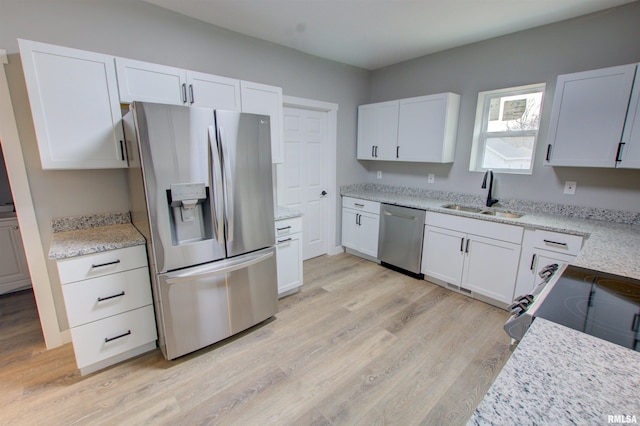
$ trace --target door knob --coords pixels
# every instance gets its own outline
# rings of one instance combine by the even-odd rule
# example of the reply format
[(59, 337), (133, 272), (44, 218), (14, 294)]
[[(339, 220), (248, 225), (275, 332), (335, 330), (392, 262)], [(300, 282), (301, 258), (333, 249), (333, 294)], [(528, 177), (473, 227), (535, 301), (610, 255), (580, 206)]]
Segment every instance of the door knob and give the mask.
[(323, 190), (321, 193), (321, 196), (326, 196), (327, 194), (327, 192)]

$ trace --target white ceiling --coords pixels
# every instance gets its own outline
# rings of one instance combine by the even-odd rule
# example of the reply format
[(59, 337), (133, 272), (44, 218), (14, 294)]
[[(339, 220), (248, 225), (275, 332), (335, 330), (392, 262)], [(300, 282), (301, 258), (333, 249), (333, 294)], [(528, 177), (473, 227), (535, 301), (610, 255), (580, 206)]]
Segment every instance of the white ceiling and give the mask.
[(371, 70), (439, 51), (594, 12), (631, 2), (636, 0), (143, 0), (155, 5), (237, 32), (282, 45), (317, 56)]

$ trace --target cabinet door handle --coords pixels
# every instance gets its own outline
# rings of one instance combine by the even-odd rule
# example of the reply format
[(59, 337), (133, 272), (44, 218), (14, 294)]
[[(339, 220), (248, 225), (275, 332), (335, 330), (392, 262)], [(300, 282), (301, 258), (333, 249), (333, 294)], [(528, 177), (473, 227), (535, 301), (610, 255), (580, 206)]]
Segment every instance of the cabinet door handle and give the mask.
[(125, 152), (124, 141), (122, 140), (120, 140), (120, 147), (121, 161), (125, 161)]
[(465, 237), (461, 238), (460, 248), (460, 252), (463, 252), (464, 250), (464, 244), (465, 238), (463, 238)]
[(277, 227), (277, 231), (281, 231), (286, 230), (291, 228), (291, 226), (284, 226), (286, 227), (278, 228)]
[(378, 158), (376, 157), (378, 157), (377, 153), (378, 149), (378, 146), (375, 146), (375, 153), (374, 157)]
[(128, 330), (128, 331), (119, 335), (112, 337), (106, 337), (104, 340), (105, 343), (127, 336), (132, 334), (131, 330)]
[(371, 153), (372, 158), (375, 157), (375, 146), (372, 146)]
[(278, 244), (290, 241), (293, 239), (291, 238), (285, 238), (287, 239), (279, 240), (278, 239)]
[(548, 144), (546, 154), (546, 161), (550, 161), (551, 147), (553, 146), (550, 144)]
[(535, 260), (536, 258), (536, 254), (533, 254), (530, 266), (530, 270), (533, 271), (534, 267)]
[(183, 103), (187, 103), (187, 92), (186, 85), (184, 82), (182, 85), (182, 99)]
[(620, 142), (618, 145), (615, 161), (617, 162), (621, 162), (622, 160), (620, 157), (622, 153), (623, 147), (625, 144), (624, 142)]
[(13, 226), (14, 231), (15, 230), (19, 230), (19, 227), (17, 226)]
[(120, 259), (117, 259), (117, 260), (100, 264), (91, 264), (92, 268), (97, 268), (112, 265), (117, 264), (121, 262)]
[(399, 146), (397, 146), (396, 151), (396, 158), (399, 158)]
[(194, 99), (193, 85), (191, 84), (189, 85), (190, 103), (193, 104), (194, 104), (195, 100)]
[(639, 331), (640, 323), (640, 314), (634, 314), (634, 316), (631, 329), (632, 331), (637, 332)]
[(125, 291), (121, 291), (120, 293), (114, 295), (103, 297), (99, 297), (98, 296), (97, 301), (100, 302), (108, 300), (115, 298), (124, 296), (125, 295)]
[(558, 246), (562, 247), (566, 247), (569, 245), (566, 243), (562, 242), (558, 242), (550, 240), (544, 239), (544, 243)]
[(466, 253), (468, 254), (469, 253), (469, 249), (470, 239), (467, 239), (466, 243), (465, 252)]

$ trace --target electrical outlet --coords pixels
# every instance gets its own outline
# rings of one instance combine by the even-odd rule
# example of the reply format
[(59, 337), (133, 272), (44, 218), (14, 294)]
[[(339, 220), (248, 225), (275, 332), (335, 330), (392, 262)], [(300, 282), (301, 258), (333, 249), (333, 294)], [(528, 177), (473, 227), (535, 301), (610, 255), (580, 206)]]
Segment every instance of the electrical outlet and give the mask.
[(427, 182), (431, 184), (435, 182), (435, 174), (433, 174), (429, 173), (427, 178)]
[(377, 171), (377, 179), (382, 179), (382, 171)]
[(573, 181), (565, 181), (564, 192), (564, 194), (573, 195), (574, 195), (576, 190), (577, 182)]

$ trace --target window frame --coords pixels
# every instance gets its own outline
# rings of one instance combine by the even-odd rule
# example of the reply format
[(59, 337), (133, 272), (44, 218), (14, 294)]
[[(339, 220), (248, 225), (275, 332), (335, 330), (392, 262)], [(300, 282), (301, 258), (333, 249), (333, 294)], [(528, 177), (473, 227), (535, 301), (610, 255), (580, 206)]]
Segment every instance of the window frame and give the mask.
[[(490, 168), (482, 167), (482, 163), (485, 157), (487, 146), (486, 142), (488, 138), (495, 137), (533, 136), (533, 142), (530, 165), (529, 169), (495, 168), (490, 169), (497, 173), (522, 174), (533, 175), (533, 169), (544, 100), (545, 95), (546, 83), (538, 83), (528, 85), (505, 88), (479, 92), (478, 97), (469, 168), (470, 171), (484, 172)], [(538, 124), (538, 128), (534, 130), (526, 130), (491, 132), (487, 131), (491, 99), (528, 94), (541, 92), (540, 108)]]

